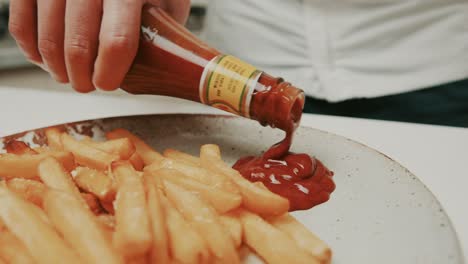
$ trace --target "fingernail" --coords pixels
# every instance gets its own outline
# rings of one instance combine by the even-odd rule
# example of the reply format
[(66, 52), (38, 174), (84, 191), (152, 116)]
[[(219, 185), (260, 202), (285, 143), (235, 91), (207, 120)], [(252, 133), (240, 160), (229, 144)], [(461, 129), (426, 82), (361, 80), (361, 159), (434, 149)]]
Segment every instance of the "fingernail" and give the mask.
[(69, 82), (68, 78), (63, 78), (53, 73), (51, 73), (52, 77), (58, 82), (64, 84), (68, 83)]
[(31, 62), (35, 65), (39, 67), (44, 70), (44, 71), (49, 72), (48, 67), (44, 64), (40, 62), (35, 61), (30, 59)]

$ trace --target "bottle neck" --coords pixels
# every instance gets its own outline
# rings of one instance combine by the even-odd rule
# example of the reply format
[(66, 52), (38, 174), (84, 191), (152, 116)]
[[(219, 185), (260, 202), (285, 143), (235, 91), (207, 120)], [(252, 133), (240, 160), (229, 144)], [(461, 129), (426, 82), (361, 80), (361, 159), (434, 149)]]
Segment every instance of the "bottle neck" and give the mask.
[(264, 126), (269, 125), (269, 126), (281, 129), (287, 132), (291, 132), (298, 126), (300, 122), (305, 101), (305, 96), (303, 91), (293, 86), (289, 83), (284, 81), (280, 78), (275, 78), (263, 73), (259, 80), (259, 85), (263, 86), (262, 89), (259, 89), (253, 93), (252, 100), (250, 108), (251, 118), (257, 120)]

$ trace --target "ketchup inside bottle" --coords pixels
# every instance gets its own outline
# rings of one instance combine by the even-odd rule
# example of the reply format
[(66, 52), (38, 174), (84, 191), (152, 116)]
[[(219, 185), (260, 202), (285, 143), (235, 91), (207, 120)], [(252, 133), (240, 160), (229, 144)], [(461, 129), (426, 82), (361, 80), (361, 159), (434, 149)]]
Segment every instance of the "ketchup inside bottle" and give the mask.
[[(278, 128), (286, 132), (285, 139), (271, 147), (260, 157), (243, 157), (232, 166), (250, 181), (261, 181), (270, 190), (290, 200), (290, 210), (304, 210), (326, 201), (335, 187), (332, 178), (333, 174), (318, 160), (306, 154), (296, 154), (289, 152), (294, 132), (300, 121), (305, 99), (303, 91), (282, 80), (266, 74), (235, 58), (227, 57), (198, 39), (158, 7), (145, 6), (142, 15), (142, 29), (139, 49), (136, 58), (121, 87), (129, 93), (165, 95), (200, 102), (259, 121), (263, 125)], [(237, 97), (233, 96), (209, 101), (209, 89), (202, 86), (212, 84), (213, 96), (238, 90)], [(240, 94), (239, 88), (251, 87)], [(251, 74), (246, 77), (242, 75), (250, 70)], [(239, 103), (231, 98), (240, 98)], [(207, 74), (211, 76), (203, 81)], [(225, 64), (220, 63), (224, 58)], [(213, 79), (214, 85), (209, 82)]]

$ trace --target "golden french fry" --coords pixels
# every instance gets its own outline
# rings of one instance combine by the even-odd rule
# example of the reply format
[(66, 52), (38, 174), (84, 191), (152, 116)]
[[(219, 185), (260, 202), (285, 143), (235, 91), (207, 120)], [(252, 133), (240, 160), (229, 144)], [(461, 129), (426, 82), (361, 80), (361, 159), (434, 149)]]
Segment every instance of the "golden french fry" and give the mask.
[(74, 181), (78, 187), (86, 192), (94, 194), (97, 197), (102, 201), (110, 201), (114, 200), (115, 196), (115, 187), (113, 179), (101, 171), (99, 171), (85, 167), (78, 167), (76, 170), (76, 174), (74, 178), (73, 177)]
[(194, 192), (198, 193), (201, 197), (207, 201), (215, 208), (217, 212), (224, 213), (236, 208), (239, 207), (242, 201), (242, 197), (238, 194), (233, 193), (229, 192), (201, 183), (197, 181), (192, 178), (186, 176), (180, 172), (176, 170), (170, 169), (161, 169), (150, 173), (162, 178), (182, 187)]
[(70, 151), (74, 156), (77, 163), (94, 169), (101, 170), (106, 170), (111, 163), (119, 159), (118, 155), (110, 154), (106, 152), (88, 145), (86, 143), (78, 141), (69, 135), (65, 133), (61, 135), (61, 141), (65, 150)]
[(31, 149), (36, 153), (39, 154), (47, 152), (50, 152), (51, 150), (50, 148), (46, 146), (41, 146), (43, 147), (36, 147)]
[(99, 222), (104, 226), (109, 229), (113, 231), (115, 228), (115, 218), (113, 215), (109, 214), (100, 214), (96, 216), (98, 221)]
[(142, 178), (140, 177), (129, 162), (117, 162), (112, 164), (112, 172), (117, 181), (117, 195), (114, 203), (115, 209), (115, 215), (116, 223), (114, 241), (116, 248), (123, 253), (126, 258), (138, 257), (145, 254), (150, 248), (152, 240), (149, 219), (149, 215)]
[(163, 159), (148, 166), (143, 170), (146, 172), (156, 171), (162, 169), (173, 169), (178, 171), (185, 175), (194, 179), (202, 183), (234, 193), (239, 193), (237, 186), (228, 178), (221, 174), (215, 173), (198, 166), (194, 166), (190, 164), (167, 158), (163, 158)]
[(7, 188), (23, 198), (24, 199), (42, 208), (43, 202), (43, 197), (45, 192), (47, 188), (44, 184), (38, 181), (26, 179), (19, 178), (15, 178), (6, 181)]
[(100, 214), (96, 216), (97, 220), (98, 221), (107, 240), (111, 243), (112, 243), (114, 230), (115, 230), (115, 218), (113, 215), (107, 214)]
[(212, 254), (222, 263), (239, 263), (240, 261), (236, 252), (233, 242), (229, 236), (225, 231), (214, 209), (209, 205), (205, 203), (196, 195), (181, 187), (171, 183), (169, 181), (163, 180), (165, 191), (168, 198), (182, 214), (185, 218), (189, 220), (198, 231), (205, 239)]
[(42, 208), (37, 206), (38, 205), (31, 204), (31, 209), (44, 223), (52, 226), (52, 225), (47, 215), (43, 210)]
[(156, 185), (150, 183), (146, 183), (147, 196), (147, 200), (151, 226), (153, 241), (152, 246), (150, 252), (150, 257), (151, 263), (168, 263), (170, 258), (169, 257), (169, 248), (168, 237), (165, 220), (164, 214), (161, 203), (158, 190)]
[(271, 224), (291, 237), (297, 244), (301, 248), (315, 257), (320, 263), (325, 264), (330, 263), (332, 256), (332, 252), (329, 246), (318, 237), (310, 231), (301, 223), (292, 216), (288, 214), (283, 214), (285, 215), (274, 217), (268, 218), (267, 221)]
[(140, 155), (139, 154), (135, 152), (129, 159), (129, 161), (137, 171), (142, 171), (144, 167), (144, 162)]
[(76, 254), (69, 248), (55, 231), (53, 227), (45, 223), (36, 213), (35, 209), (31, 209), (34, 205), (28, 203), (20, 198), (4, 187), (0, 187), (0, 218), (7, 227), (25, 246), (35, 261), (40, 264), (61, 263), (65, 260), (69, 263), (82, 263)]
[(260, 188), (266, 190), (270, 190), (262, 183), (264, 182), (256, 181), (258, 182), (253, 182), (253, 184)]
[(33, 264), (34, 260), (29, 253), (27, 249), (21, 241), (14, 235), (8, 231), (0, 232), (0, 256), (6, 263), (19, 264)]
[(89, 208), (88, 205), (81, 195), (80, 191), (74, 183), (71, 175), (67, 172), (66, 172), (62, 166), (55, 158), (49, 157), (42, 160), (38, 167), (38, 175), (45, 185), (53, 189), (60, 190), (70, 194), (74, 197), (79, 201), (87, 208)]
[(118, 257), (111, 244), (106, 237), (97, 221), (89, 211), (83, 207), (81, 201), (68, 193), (51, 190), (46, 193), (44, 204), (45, 210), (54, 226), (58, 229), (65, 239), (82, 258), (87, 263), (123, 263), (123, 260)]
[(116, 129), (106, 133), (106, 137), (109, 139), (127, 138), (131, 140), (136, 148), (136, 152), (140, 155), (143, 160), (145, 165), (148, 165), (154, 162), (161, 160), (163, 156), (148, 145), (141, 139), (127, 130), (123, 129)]
[(221, 151), (218, 145), (214, 144), (205, 144), (200, 147), (200, 158), (203, 156), (212, 158), (213, 159), (218, 160), (222, 160)]
[[(6, 180), (6, 187), (11, 191), (15, 193), (24, 199), (34, 204), (40, 208), (44, 207), (43, 206), (43, 201), (45, 193), (47, 190), (47, 186), (40, 182), (33, 180), (17, 178)], [(95, 197), (89, 194), (81, 193), (82, 198), (85, 200), (89, 208), (94, 212), (100, 211), (100, 207)]]
[(235, 246), (238, 248), (241, 246), (242, 242), (242, 227), (237, 215), (238, 214), (232, 213), (226, 213), (228, 214), (220, 215), (220, 220), (223, 226), (229, 233), (233, 241)]
[(173, 149), (166, 149), (165, 151), (164, 149), (163, 155), (167, 158), (175, 160), (189, 164), (195, 166), (200, 166), (201, 164), (200, 160), (199, 158), (183, 152)]
[(33, 155), (27, 154), (20, 155), (10, 154), (5, 154), (0, 157), (0, 177), (6, 179), (17, 178), (21, 178), (32, 179), (37, 178), (37, 168), (40, 162), (44, 159), (48, 157), (53, 157), (57, 159), (64, 167), (67, 171), (71, 171), (75, 168), (75, 164), (73, 155), (70, 152), (56, 151), (47, 152)]
[(102, 142), (97, 142), (90, 140), (85, 141), (83, 142), (95, 148), (99, 149), (108, 153), (111, 154), (117, 155), (122, 160), (126, 160), (130, 158), (135, 152), (135, 147), (131, 141), (127, 138), (118, 138), (120, 139), (115, 139)]
[(169, 241), (170, 254), (172, 258), (173, 262), (182, 264), (199, 263), (209, 263), (210, 255), (206, 242), (199, 233), (192, 228), (192, 226), (187, 223), (179, 211), (177, 211), (164, 195), (160, 193), (161, 204), (164, 211), (167, 226)]
[(291, 263), (318, 264), (320, 263), (311, 255), (302, 249), (285, 233), (277, 229), (259, 216), (245, 210), (239, 210), (240, 219), (244, 233), (244, 242), (268, 263), (275, 264)]
[(63, 150), (63, 146), (61, 141), (61, 137), (62, 131), (56, 127), (45, 128), (45, 133), (47, 140), (48, 146), (53, 149), (58, 150)]
[(27, 154), (37, 154), (37, 152), (32, 149), (25, 143), (21, 141), (14, 140), (10, 140), (12, 141), (7, 142), (5, 146), (5, 151), (6, 149), (7, 153), (10, 153), (18, 155)]
[(201, 160), (202, 166), (214, 172), (228, 176), (238, 187), (242, 197), (242, 205), (247, 209), (253, 212), (263, 215), (280, 215), (289, 211), (289, 200), (269, 191), (259, 187), (242, 177), (239, 172), (233, 169), (221, 160), (219, 152), (219, 147), (216, 145), (209, 144), (201, 146)]

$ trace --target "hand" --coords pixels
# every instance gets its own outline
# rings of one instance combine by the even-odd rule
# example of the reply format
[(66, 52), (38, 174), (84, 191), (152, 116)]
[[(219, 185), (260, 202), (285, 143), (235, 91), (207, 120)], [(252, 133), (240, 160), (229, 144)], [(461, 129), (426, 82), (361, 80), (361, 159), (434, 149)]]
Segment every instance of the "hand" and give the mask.
[(44, 68), (51, 74), (53, 78), (62, 83), (70, 82), (74, 89), (80, 92), (90, 92), (97, 88), (105, 90), (114, 90), (119, 87), (135, 56), (138, 47), (142, 6), (147, 3), (153, 4), (161, 7), (180, 23), (185, 23), (190, 9), (190, 0), (45, 0), (11, 0), (10, 7), (9, 30), (28, 59)]

